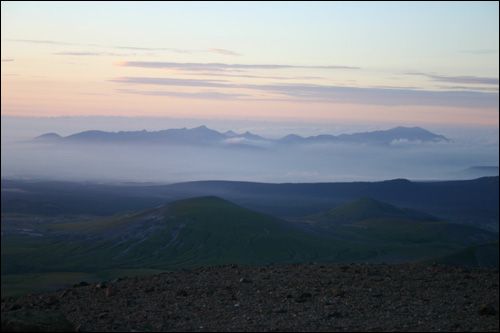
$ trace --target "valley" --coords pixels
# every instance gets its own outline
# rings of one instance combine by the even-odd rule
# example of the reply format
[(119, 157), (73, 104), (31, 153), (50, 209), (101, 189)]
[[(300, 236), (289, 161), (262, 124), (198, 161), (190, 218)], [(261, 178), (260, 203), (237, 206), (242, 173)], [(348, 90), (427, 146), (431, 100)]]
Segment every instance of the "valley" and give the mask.
[[(448, 262), (454, 264), (498, 266), (498, 231), (492, 228), (498, 209), (498, 201), (494, 204), (494, 191), (498, 189), (498, 176), (468, 181), (433, 183), (416, 183), (403, 180), (369, 183), (275, 184), (239, 182), (196, 182), (167, 185), (122, 185), (2, 180), (2, 211), (2, 295), (10, 296), (21, 295), (29, 291), (50, 289), (79, 280), (94, 281), (159, 272), (230, 264), (251, 265), (285, 264), (314, 262), (323, 264), (364, 263)], [(432, 201), (449, 190), (447, 200)], [(471, 191), (483, 194), (480, 198), (470, 198)]]

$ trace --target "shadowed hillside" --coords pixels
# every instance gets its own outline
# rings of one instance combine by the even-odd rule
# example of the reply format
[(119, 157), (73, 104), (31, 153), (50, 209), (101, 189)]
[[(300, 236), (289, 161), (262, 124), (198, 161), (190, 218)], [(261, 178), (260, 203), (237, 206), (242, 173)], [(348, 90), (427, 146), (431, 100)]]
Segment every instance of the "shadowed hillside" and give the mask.
[[(313, 262), (324, 263), (398, 263), (436, 258), (460, 250), (466, 246), (498, 240), (498, 234), (467, 225), (417, 219), (425, 214), (402, 209), (386, 203), (364, 198), (333, 210), (331, 216), (337, 218), (334, 222), (305, 220), (301, 218), (286, 221), (247, 209), (215, 196), (206, 196), (170, 202), (141, 212), (123, 212), (103, 219), (80, 221), (55, 219), (23, 221), (23, 217), (2, 220), (2, 288), (17, 289), (21, 284), (28, 288), (33, 282), (39, 288), (45, 276), (53, 276), (56, 271), (61, 278), (59, 282), (49, 284), (65, 283), (72, 277), (87, 274), (95, 279), (100, 276), (115, 277), (122, 275), (125, 270), (134, 275), (147, 270), (167, 270), (190, 269), (222, 264), (262, 265), (273, 263), (279, 264)], [(32, 274), (39, 274), (36, 280)]]
[(109, 184), (2, 179), (1, 213), (56, 215), (69, 214), (81, 214), (106, 216), (129, 210), (140, 211), (171, 201), (201, 196), (217, 196), (246, 208), (274, 216), (305, 216), (339, 207), (362, 197), (368, 197), (394, 205), (424, 212), (444, 220), (470, 224), (498, 232), (499, 206), (499, 176), (463, 181), (417, 182), (400, 179), (376, 182), (324, 183), (285, 183), (281, 184), (229, 181), (203, 181), (179, 183), (168, 185), (140, 184), (135, 183)]
[(499, 266), (499, 241), (498, 241), (474, 245), (448, 255), (431, 260), (433, 262), (441, 264), (454, 265), (483, 266)]
[(372, 219), (378, 219), (382, 218), (418, 221), (438, 221), (439, 219), (430, 215), (407, 209), (402, 209), (388, 203), (377, 200), (367, 197), (362, 197), (354, 201), (343, 206), (324, 212), (307, 217), (305, 217), (320, 222), (332, 224), (347, 224)]

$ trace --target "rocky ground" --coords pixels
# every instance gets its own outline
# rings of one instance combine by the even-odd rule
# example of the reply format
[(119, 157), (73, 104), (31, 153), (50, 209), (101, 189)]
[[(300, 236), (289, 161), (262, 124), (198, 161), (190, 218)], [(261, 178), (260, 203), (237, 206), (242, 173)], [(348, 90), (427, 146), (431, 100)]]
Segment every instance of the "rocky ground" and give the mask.
[(190, 271), (182, 271), (151, 276), (118, 279), (114, 281), (88, 285), (81, 283), (69, 289), (2, 301), (2, 331), (14, 330), (41, 331), (150, 331), (499, 331), (499, 268), (483, 268), (404, 264), (398, 265), (339, 265), (293, 264), (281, 266), (218, 266)]

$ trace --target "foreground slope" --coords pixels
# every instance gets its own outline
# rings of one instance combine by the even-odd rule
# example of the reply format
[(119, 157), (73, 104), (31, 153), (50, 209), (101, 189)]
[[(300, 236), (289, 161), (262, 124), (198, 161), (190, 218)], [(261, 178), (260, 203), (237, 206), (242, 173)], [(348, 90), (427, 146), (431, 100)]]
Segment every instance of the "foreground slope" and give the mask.
[[(104, 331), (175, 332), (209, 331), (244, 332), (259, 331), (308, 332), (339, 331), (364, 332), (439, 331), (443, 332), (464, 331), (498, 332), (499, 276), (498, 268), (488, 268), (406, 264), (402, 265), (342, 265), (293, 264), (289, 265), (245, 266), (229, 265), (166, 273), (135, 278), (129, 277), (110, 282), (66, 289), (2, 302), (2, 331), (8, 331), (11, 325), (23, 323), (27, 326), (34, 314), (58, 313), (74, 327), (63, 331), (100, 332)], [(50, 331), (54, 330), (55, 323), (51, 323)], [(31, 327), (25, 331), (37, 331)]]

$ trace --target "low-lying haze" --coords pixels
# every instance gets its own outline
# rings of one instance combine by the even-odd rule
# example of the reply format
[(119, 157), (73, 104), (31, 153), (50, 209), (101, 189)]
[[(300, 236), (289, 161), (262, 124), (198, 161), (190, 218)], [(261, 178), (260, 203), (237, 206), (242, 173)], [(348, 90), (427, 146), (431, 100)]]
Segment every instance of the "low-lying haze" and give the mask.
[(336, 135), (357, 133), (397, 127), (393, 125), (373, 125), (364, 127), (358, 124), (325, 124), (253, 122), (159, 118), (92, 117), (26, 118), (2, 117), (2, 177), (15, 177), (83, 181), (128, 181), (169, 183), (182, 181), (215, 179), (269, 182), (303, 182), (368, 181), (401, 178), (420, 180), (462, 179), (469, 177), (460, 171), (473, 166), (498, 166), (498, 128), (424, 128), (436, 134), (446, 136), (451, 142), (428, 142), (397, 140), (388, 145), (341, 143), (290, 145), (276, 145), (263, 142), (258, 145), (260, 149), (239, 145), (247, 139), (236, 138), (225, 140), (223, 145), (211, 146), (179, 145), (175, 144), (149, 145), (129, 143), (121, 145), (113, 144), (50, 144), (31, 141), (34, 137), (52, 132), (65, 136), (88, 130), (123, 131), (154, 131), (183, 127), (192, 128), (203, 125), (222, 133), (231, 130), (239, 134), (249, 131), (267, 138), (278, 139), (290, 134), (296, 134), (304, 137), (325, 134)]

